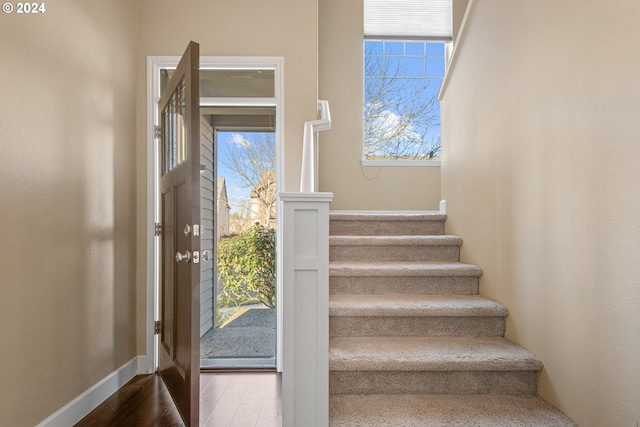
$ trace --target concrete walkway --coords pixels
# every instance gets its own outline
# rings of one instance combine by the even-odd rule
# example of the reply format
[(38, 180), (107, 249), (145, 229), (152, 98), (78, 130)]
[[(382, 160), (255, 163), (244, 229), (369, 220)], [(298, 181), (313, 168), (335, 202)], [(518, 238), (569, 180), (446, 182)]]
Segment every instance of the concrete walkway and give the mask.
[(246, 311), (221, 328), (211, 328), (206, 334), (201, 337), (201, 359), (232, 358), (275, 358), (276, 336), (276, 309), (252, 308)]

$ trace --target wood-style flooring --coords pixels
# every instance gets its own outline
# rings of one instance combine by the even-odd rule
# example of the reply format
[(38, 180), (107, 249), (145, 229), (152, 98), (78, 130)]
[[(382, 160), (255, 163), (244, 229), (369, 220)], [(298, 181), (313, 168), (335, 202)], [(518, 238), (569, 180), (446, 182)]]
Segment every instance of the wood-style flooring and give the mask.
[[(281, 374), (257, 372), (255, 373), (202, 373), (200, 379), (200, 427), (235, 427), (239, 426), (270, 427), (281, 426)], [(184, 426), (177, 410), (162, 380), (156, 375), (140, 375), (133, 379), (78, 423), (75, 427), (116, 426), (148, 427), (155, 426)]]

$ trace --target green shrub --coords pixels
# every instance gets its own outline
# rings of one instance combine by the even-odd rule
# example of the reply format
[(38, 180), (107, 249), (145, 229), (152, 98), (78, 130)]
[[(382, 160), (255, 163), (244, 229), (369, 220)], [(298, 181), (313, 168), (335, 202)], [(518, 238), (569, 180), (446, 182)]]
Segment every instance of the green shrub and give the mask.
[(256, 224), (247, 231), (234, 237), (223, 239), (218, 244), (218, 274), (224, 284), (223, 294), (219, 297), (232, 301), (237, 305), (250, 301), (260, 302), (272, 309), (275, 305), (276, 271), (275, 255), (275, 230)]

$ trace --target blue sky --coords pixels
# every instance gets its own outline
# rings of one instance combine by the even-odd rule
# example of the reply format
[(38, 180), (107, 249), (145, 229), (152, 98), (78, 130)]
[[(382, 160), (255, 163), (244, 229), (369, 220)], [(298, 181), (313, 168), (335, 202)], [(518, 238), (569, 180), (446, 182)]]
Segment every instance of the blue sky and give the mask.
[[(371, 77), (365, 79), (365, 86), (367, 81), (375, 82), (376, 78), (383, 74), (383, 69), (379, 64), (385, 64), (385, 70), (386, 76), (394, 75), (393, 80), (400, 82), (408, 82), (426, 79), (430, 82), (429, 87), (425, 92), (425, 100), (437, 96), (445, 71), (445, 43), (422, 42), (384, 41), (372, 41), (368, 40), (364, 42), (365, 62), (365, 70)], [(393, 126), (394, 121), (399, 119), (401, 109), (389, 109), (379, 113), (380, 120), (385, 120), (381, 127)], [(439, 117), (439, 103), (436, 99), (437, 125), (427, 129), (426, 140), (437, 140), (440, 134)], [(420, 134), (423, 130), (416, 128), (412, 134)], [(407, 91), (406, 100), (411, 97)], [(384, 155), (383, 151), (378, 153)]]
[(218, 140), (217, 160), (218, 176), (225, 178), (227, 194), (231, 208), (231, 213), (235, 212), (240, 213), (239, 207), (241, 206), (243, 201), (250, 202), (250, 194), (252, 189), (245, 186), (242, 180), (237, 177), (235, 173), (226, 166), (224, 160), (228, 152), (228, 147), (248, 147), (251, 143), (252, 139), (265, 134), (258, 132), (223, 132), (219, 131), (217, 134)]

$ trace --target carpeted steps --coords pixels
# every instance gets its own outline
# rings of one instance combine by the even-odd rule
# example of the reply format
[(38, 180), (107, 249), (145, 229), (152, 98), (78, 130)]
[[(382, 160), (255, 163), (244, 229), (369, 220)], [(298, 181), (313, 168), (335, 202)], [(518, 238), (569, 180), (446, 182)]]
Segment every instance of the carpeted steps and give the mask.
[(457, 262), (439, 263), (375, 262), (343, 262), (331, 261), (330, 266), (330, 294), (384, 294), (397, 293), (420, 294), (474, 295), (478, 293), (478, 282), (483, 270), (476, 266)]
[(330, 395), (331, 418), (330, 425), (344, 427), (410, 427), (415, 426), (428, 427), (567, 427), (577, 425), (538, 396), (477, 394), (455, 395), (429, 394), (351, 394), (349, 395)]
[(461, 238), (444, 234), (445, 215), (436, 214), (330, 214), (330, 377), (330, 426), (535, 425), (574, 425), (571, 421), (537, 396), (537, 373), (543, 365), (534, 355), (504, 338), (506, 306), (478, 295), (478, 280), (482, 273), (479, 267), (458, 262)]
[(436, 337), (447, 336), (488, 336), (499, 337), (504, 335), (507, 310), (503, 305), (475, 295), (372, 294), (359, 295), (340, 294), (331, 296), (330, 317), (330, 336), (335, 337), (377, 337), (426, 336)]
[(332, 213), (330, 223), (330, 235), (335, 236), (339, 236), (343, 235), (352, 236), (362, 235), (369, 236), (392, 235), (444, 235), (446, 215), (436, 214), (388, 214), (380, 215), (347, 213), (343, 214), (337, 213)]
[(500, 394), (536, 394), (536, 372), (542, 367), (540, 361), (527, 351), (502, 338), (452, 337), (341, 337), (330, 339), (330, 393), (339, 394), (361, 393), (366, 394), (423, 393), (442, 394), (489, 393)]
[(423, 262), (427, 261), (434, 262), (445, 262), (458, 261), (460, 248), (462, 241), (459, 237), (441, 235), (437, 236), (330, 236), (330, 242), (329, 257), (330, 261), (355, 262)]

